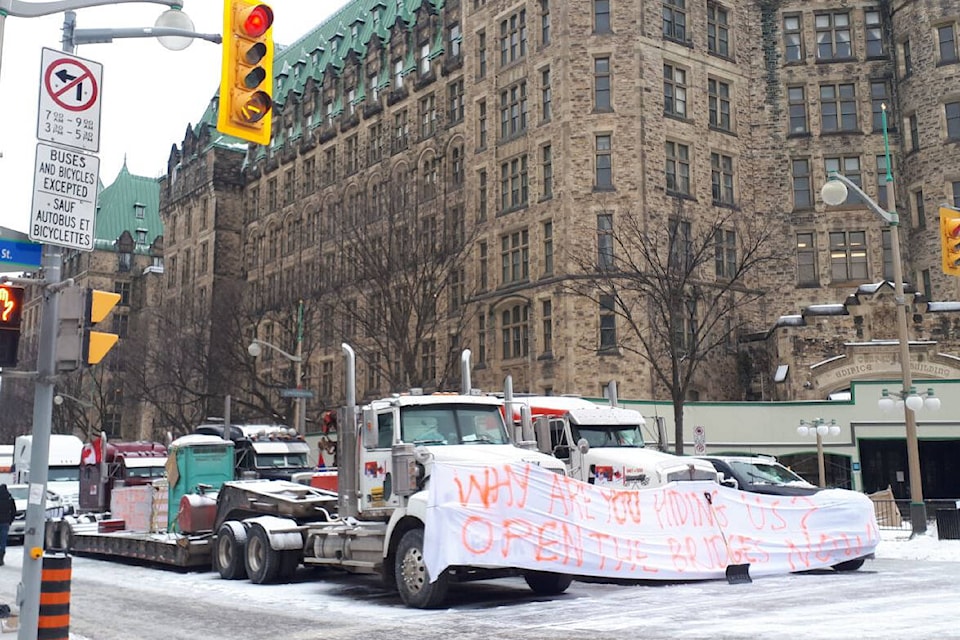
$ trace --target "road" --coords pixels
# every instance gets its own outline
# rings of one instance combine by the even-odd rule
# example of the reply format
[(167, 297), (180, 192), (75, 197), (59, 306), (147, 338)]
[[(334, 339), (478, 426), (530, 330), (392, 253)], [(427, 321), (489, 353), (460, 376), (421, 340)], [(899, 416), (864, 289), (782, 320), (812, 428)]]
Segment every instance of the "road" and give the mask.
[[(876, 559), (855, 573), (820, 572), (758, 578), (750, 584), (731, 585), (723, 581), (671, 584), (619, 585), (575, 582), (565, 595), (552, 599), (534, 597), (519, 578), (459, 585), (446, 609), (427, 611), (407, 609), (374, 579), (302, 568), (292, 584), (261, 586), (244, 581), (224, 581), (212, 572), (183, 572), (77, 557), (73, 559), (70, 638), (81, 640), (213, 640), (225, 639), (350, 640), (446, 639), (479, 640), (506, 638), (513, 640), (663, 638), (847, 638), (960, 637), (960, 562)], [(0, 568), (0, 602), (14, 603), (20, 575), (21, 547), (11, 547), (7, 553), (7, 564)]]

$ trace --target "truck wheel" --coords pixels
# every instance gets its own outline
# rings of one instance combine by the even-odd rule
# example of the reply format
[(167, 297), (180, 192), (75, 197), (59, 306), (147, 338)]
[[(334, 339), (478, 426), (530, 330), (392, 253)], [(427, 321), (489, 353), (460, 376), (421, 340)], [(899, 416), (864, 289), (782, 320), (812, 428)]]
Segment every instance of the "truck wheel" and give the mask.
[(833, 566), (834, 569), (839, 572), (848, 572), (855, 571), (861, 568), (865, 561), (864, 557), (855, 559), (842, 562)]
[(552, 596), (561, 594), (566, 591), (572, 582), (572, 576), (557, 573), (534, 571), (525, 571), (523, 576), (527, 584), (533, 592), (539, 595), (545, 595)]
[(215, 567), (222, 579), (229, 580), (241, 579), (246, 577), (245, 550), (247, 539), (247, 535), (242, 523), (235, 521), (228, 521), (223, 523), (218, 531), (213, 555)]
[(423, 557), (423, 530), (418, 528), (406, 531), (400, 541), (395, 559), (396, 586), (402, 600), (407, 606), (424, 609), (439, 607), (445, 601), (449, 585), (449, 574), (445, 571), (432, 584)]
[(245, 561), (246, 571), (250, 580), (257, 584), (264, 584), (276, 581), (280, 572), (281, 558), (281, 552), (273, 549), (270, 544), (269, 536), (265, 529), (259, 524), (253, 524), (248, 531), (248, 539), (246, 547)]

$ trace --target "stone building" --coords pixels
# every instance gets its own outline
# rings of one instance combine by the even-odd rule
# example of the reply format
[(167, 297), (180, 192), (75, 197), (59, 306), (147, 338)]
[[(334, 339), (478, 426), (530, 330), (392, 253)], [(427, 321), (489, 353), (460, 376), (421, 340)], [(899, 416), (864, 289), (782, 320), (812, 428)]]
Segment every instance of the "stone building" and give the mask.
[[(732, 225), (717, 244), (716, 272), (702, 274), (706, 282), (721, 280), (740, 239), (736, 224), (769, 222), (777, 261), (744, 284), (767, 292), (762, 301), (737, 317), (743, 342), (693, 381), (692, 399), (819, 399), (867, 376), (854, 366), (825, 382), (822, 363), (882, 349), (895, 336), (891, 287), (893, 257), (888, 226), (853, 196), (844, 206), (827, 208), (817, 195), (829, 172), (840, 171), (886, 207), (886, 159), (882, 120), (885, 105), (909, 297), (910, 330), (919, 358), (947, 365), (916, 369), (929, 377), (957, 377), (958, 326), (955, 307), (944, 302), (960, 298), (956, 281), (940, 270), (937, 209), (941, 203), (960, 207), (960, 59), (958, 53), (960, 7), (938, 1), (688, 0), (352, 0), (325, 22), (276, 54), (273, 135), (270, 146), (245, 145), (215, 132), (214, 104), (172, 153), (162, 186), (161, 209), (166, 223), (164, 295), (216, 307), (220, 288), (249, 301), (247, 334), (305, 354), (304, 384), (317, 392), (309, 416), (341, 401), (339, 341), (370, 342), (337, 314), (336, 306), (376, 304), (331, 296), (327, 283), (343, 276), (358, 251), (342, 231), (369, 212), (429, 206), (433, 220), (422, 232), (465, 227), (471, 250), (457, 268), (447, 271), (437, 313), (457, 320), (416, 338), (419, 379), (443, 384), (449, 354), (466, 346), (473, 351), (475, 385), (497, 390), (508, 373), (517, 391), (600, 395), (607, 380), (617, 379), (622, 397), (666, 397), (644, 359), (615, 347), (624, 328), (605, 306), (570, 293), (569, 285), (585, 255), (607, 256), (610, 237), (629, 222), (651, 229), (702, 228), (723, 213)], [(360, 364), (360, 391), (398, 391), (382, 381), (394, 354), (368, 352)], [(301, 299), (315, 306), (301, 345), (290, 327)], [(290, 363), (276, 357), (265, 366), (289, 382)], [(232, 382), (225, 376), (210, 384), (225, 392)], [(224, 353), (242, 350), (243, 344), (219, 344)]]

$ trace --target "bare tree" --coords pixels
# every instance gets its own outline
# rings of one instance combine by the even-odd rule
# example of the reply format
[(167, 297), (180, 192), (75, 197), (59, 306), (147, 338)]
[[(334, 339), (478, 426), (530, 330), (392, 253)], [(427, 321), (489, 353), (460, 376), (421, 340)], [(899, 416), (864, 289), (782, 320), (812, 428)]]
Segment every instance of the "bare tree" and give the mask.
[(600, 348), (635, 353), (649, 363), (653, 377), (668, 390), (674, 410), (676, 453), (684, 453), (683, 405), (702, 365), (720, 365), (726, 347), (734, 348), (737, 338), (750, 321), (750, 309), (765, 293), (753, 285), (759, 269), (779, 257), (771, 250), (769, 222), (750, 218), (729, 209), (718, 209), (714, 218), (690, 218), (679, 201), (675, 213), (668, 217), (632, 212), (619, 216), (614, 226), (612, 213), (597, 225), (597, 246), (579, 250), (574, 257), (581, 274), (567, 287), (575, 294), (589, 299), (626, 331), (600, 325)]

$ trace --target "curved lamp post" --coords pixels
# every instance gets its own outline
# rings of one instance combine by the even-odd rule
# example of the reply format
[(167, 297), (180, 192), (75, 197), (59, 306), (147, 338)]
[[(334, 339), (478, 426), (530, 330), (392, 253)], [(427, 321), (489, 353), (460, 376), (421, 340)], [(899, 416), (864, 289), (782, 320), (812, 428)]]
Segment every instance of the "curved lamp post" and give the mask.
[[(264, 347), (277, 352), (294, 364), (294, 375), (297, 388), (300, 390), (302, 365), (303, 360), (301, 355), (290, 354), (274, 344), (258, 339), (254, 338), (248, 346), (247, 351), (251, 357), (256, 358), (260, 356), (263, 352)], [(307, 399), (305, 395), (296, 396), (295, 413), (293, 422), (297, 430), (301, 435), (304, 433), (305, 425), (306, 409), (305, 404)], [(302, 343), (298, 339), (298, 353)]]
[(801, 436), (805, 437), (811, 435), (816, 437), (817, 454), (819, 478), (819, 485), (822, 489), (826, 487), (825, 459), (823, 447), (823, 437), (828, 435), (835, 436), (840, 435), (841, 429), (835, 419), (828, 422), (822, 418), (816, 418), (810, 421), (801, 420), (796, 432)]
[[(858, 194), (867, 207), (882, 218), (887, 223), (890, 233), (894, 272), (894, 283), (902, 386), (901, 397), (905, 400), (909, 398), (913, 388), (910, 368), (909, 343), (906, 314), (906, 301), (904, 296), (902, 259), (899, 238), (899, 215), (894, 211), (887, 211), (869, 196), (857, 185), (840, 173), (831, 173), (820, 191), (824, 204), (835, 206), (845, 203), (849, 189)], [(926, 509), (923, 499), (918, 440), (914, 410), (904, 401), (904, 415), (910, 491), (910, 510), (912, 535), (926, 533)], [(895, 208), (895, 198), (887, 129), (887, 107), (882, 104), (882, 120), (886, 162), (886, 186), (887, 202)]]

